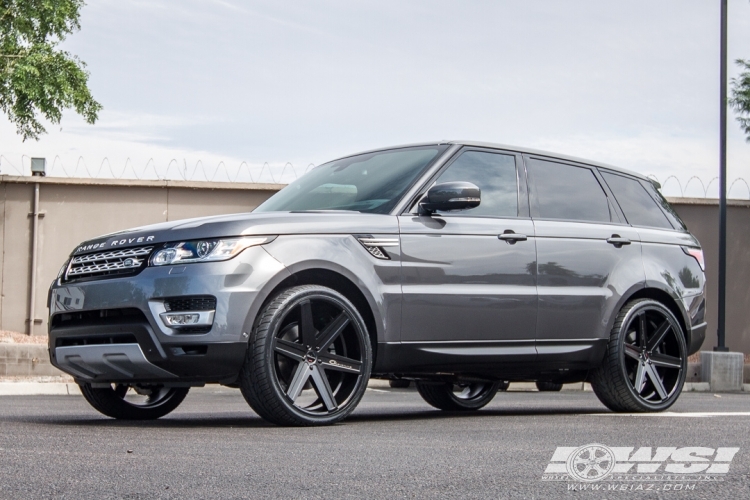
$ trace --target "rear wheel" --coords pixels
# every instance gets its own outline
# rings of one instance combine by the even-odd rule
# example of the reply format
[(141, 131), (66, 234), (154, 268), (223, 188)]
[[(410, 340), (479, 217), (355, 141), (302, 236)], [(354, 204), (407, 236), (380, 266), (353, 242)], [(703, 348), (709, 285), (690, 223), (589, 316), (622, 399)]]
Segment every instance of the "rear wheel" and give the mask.
[(427, 403), (436, 408), (448, 411), (460, 411), (477, 410), (488, 404), (494, 397), (503, 382), (448, 383), (436, 383), (417, 382), (416, 386), (420, 395)]
[(541, 381), (537, 381), (536, 384), (537, 389), (541, 392), (556, 392), (561, 390), (564, 384), (558, 383)]
[(112, 384), (108, 387), (100, 388), (94, 388), (88, 383), (78, 383), (82, 393), (89, 404), (102, 414), (118, 419), (129, 420), (150, 420), (159, 418), (169, 413), (178, 407), (188, 394), (189, 388), (170, 388), (160, 385), (130, 384)]
[(360, 401), (366, 389), (372, 362), (370, 341), (364, 321), (353, 304), (344, 296), (332, 289), (315, 285), (304, 285), (288, 289), (278, 294), (262, 311), (252, 336), (240, 377), (240, 388), (247, 402), (265, 420), (280, 425), (295, 426), (326, 425), (336, 423), (350, 414)]
[(636, 299), (626, 304), (617, 316), (609, 341), (604, 361), (592, 374), (590, 380), (593, 389), (601, 402), (614, 411), (635, 412), (660, 411), (669, 408), (679, 397), (686, 377), (687, 359), (686, 344), (683, 330), (672, 312), (661, 303), (648, 299)]

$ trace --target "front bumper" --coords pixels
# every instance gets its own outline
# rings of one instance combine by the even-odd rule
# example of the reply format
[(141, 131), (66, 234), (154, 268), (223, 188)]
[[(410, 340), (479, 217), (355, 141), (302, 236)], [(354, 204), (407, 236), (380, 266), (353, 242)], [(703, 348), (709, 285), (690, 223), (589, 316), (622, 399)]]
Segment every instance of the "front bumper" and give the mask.
[[(261, 247), (251, 247), (229, 261), (146, 268), (136, 276), (67, 284), (56, 281), (50, 289), (49, 351), (52, 364), (80, 380), (100, 383), (125, 381), (186, 383), (227, 382), (236, 378), (243, 361), (252, 320), (249, 316), (260, 291), (277, 274), (284, 271), (284, 267)], [(167, 326), (160, 315), (164, 310), (164, 298), (207, 295), (217, 298), (210, 331), (199, 333), (185, 333)]]
[(139, 344), (134, 343), (126, 344), (108, 344), (58, 347), (55, 350), (55, 359), (58, 365), (64, 368), (66, 372), (73, 374), (79, 378), (91, 381), (101, 380), (105, 382), (110, 381), (114, 378), (122, 378), (127, 380), (142, 379), (172, 379), (179, 378), (175, 374), (158, 367), (147, 360)]

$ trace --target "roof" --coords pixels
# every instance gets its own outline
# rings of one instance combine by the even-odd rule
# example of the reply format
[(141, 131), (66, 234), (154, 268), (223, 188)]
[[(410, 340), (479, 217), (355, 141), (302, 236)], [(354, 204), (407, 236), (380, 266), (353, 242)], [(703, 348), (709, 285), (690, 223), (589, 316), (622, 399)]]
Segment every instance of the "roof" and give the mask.
[(392, 149), (423, 146), (442, 145), (448, 144), (506, 150), (526, 154), (548, 157), (551, 159), (559, 159), (607, 169), (627, 174), (652, 182), (653, 180), (641, 174), (626, 169), (603, 163), (577, 157), (535, 149), (504, 144), (467, 140), (443, 140), (439, 141), (423, 142), (418, 143), (406, 144), (377, 148), (343, 156), (332, 161), (357, 155)]

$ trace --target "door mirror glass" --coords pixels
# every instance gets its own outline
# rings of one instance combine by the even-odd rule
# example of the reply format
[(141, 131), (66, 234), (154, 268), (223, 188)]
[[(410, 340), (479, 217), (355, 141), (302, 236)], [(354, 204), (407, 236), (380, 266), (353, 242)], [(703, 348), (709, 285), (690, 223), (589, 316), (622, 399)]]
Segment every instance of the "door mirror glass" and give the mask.
[(454, 211), (474, 208), (480, 205), (481, 199), (480, 188), (474, 184), (469, 182), (454, 181), (437, 184), (431, 187), (419, 204), (421, 213), (430, 214), (436, 211)]

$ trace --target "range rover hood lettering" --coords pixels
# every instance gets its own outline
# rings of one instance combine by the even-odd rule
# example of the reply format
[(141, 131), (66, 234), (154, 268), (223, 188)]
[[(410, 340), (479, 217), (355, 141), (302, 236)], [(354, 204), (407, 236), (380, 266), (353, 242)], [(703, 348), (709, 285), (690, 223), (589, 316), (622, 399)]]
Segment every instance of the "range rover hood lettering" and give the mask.
[(75, 248), (73, 255), (78, 255), (90, 252), (178, 241), (240, 236), (300, 234), (352, 234), (366, 232), (380, 234), (398, 234), (398, 222), (395, 216), (377, 214), (349, 213), (306, 213), (271, 212), (255, 214), (250, 213), (215, 216), (161, 223), (105, 235), (82, 243)]

